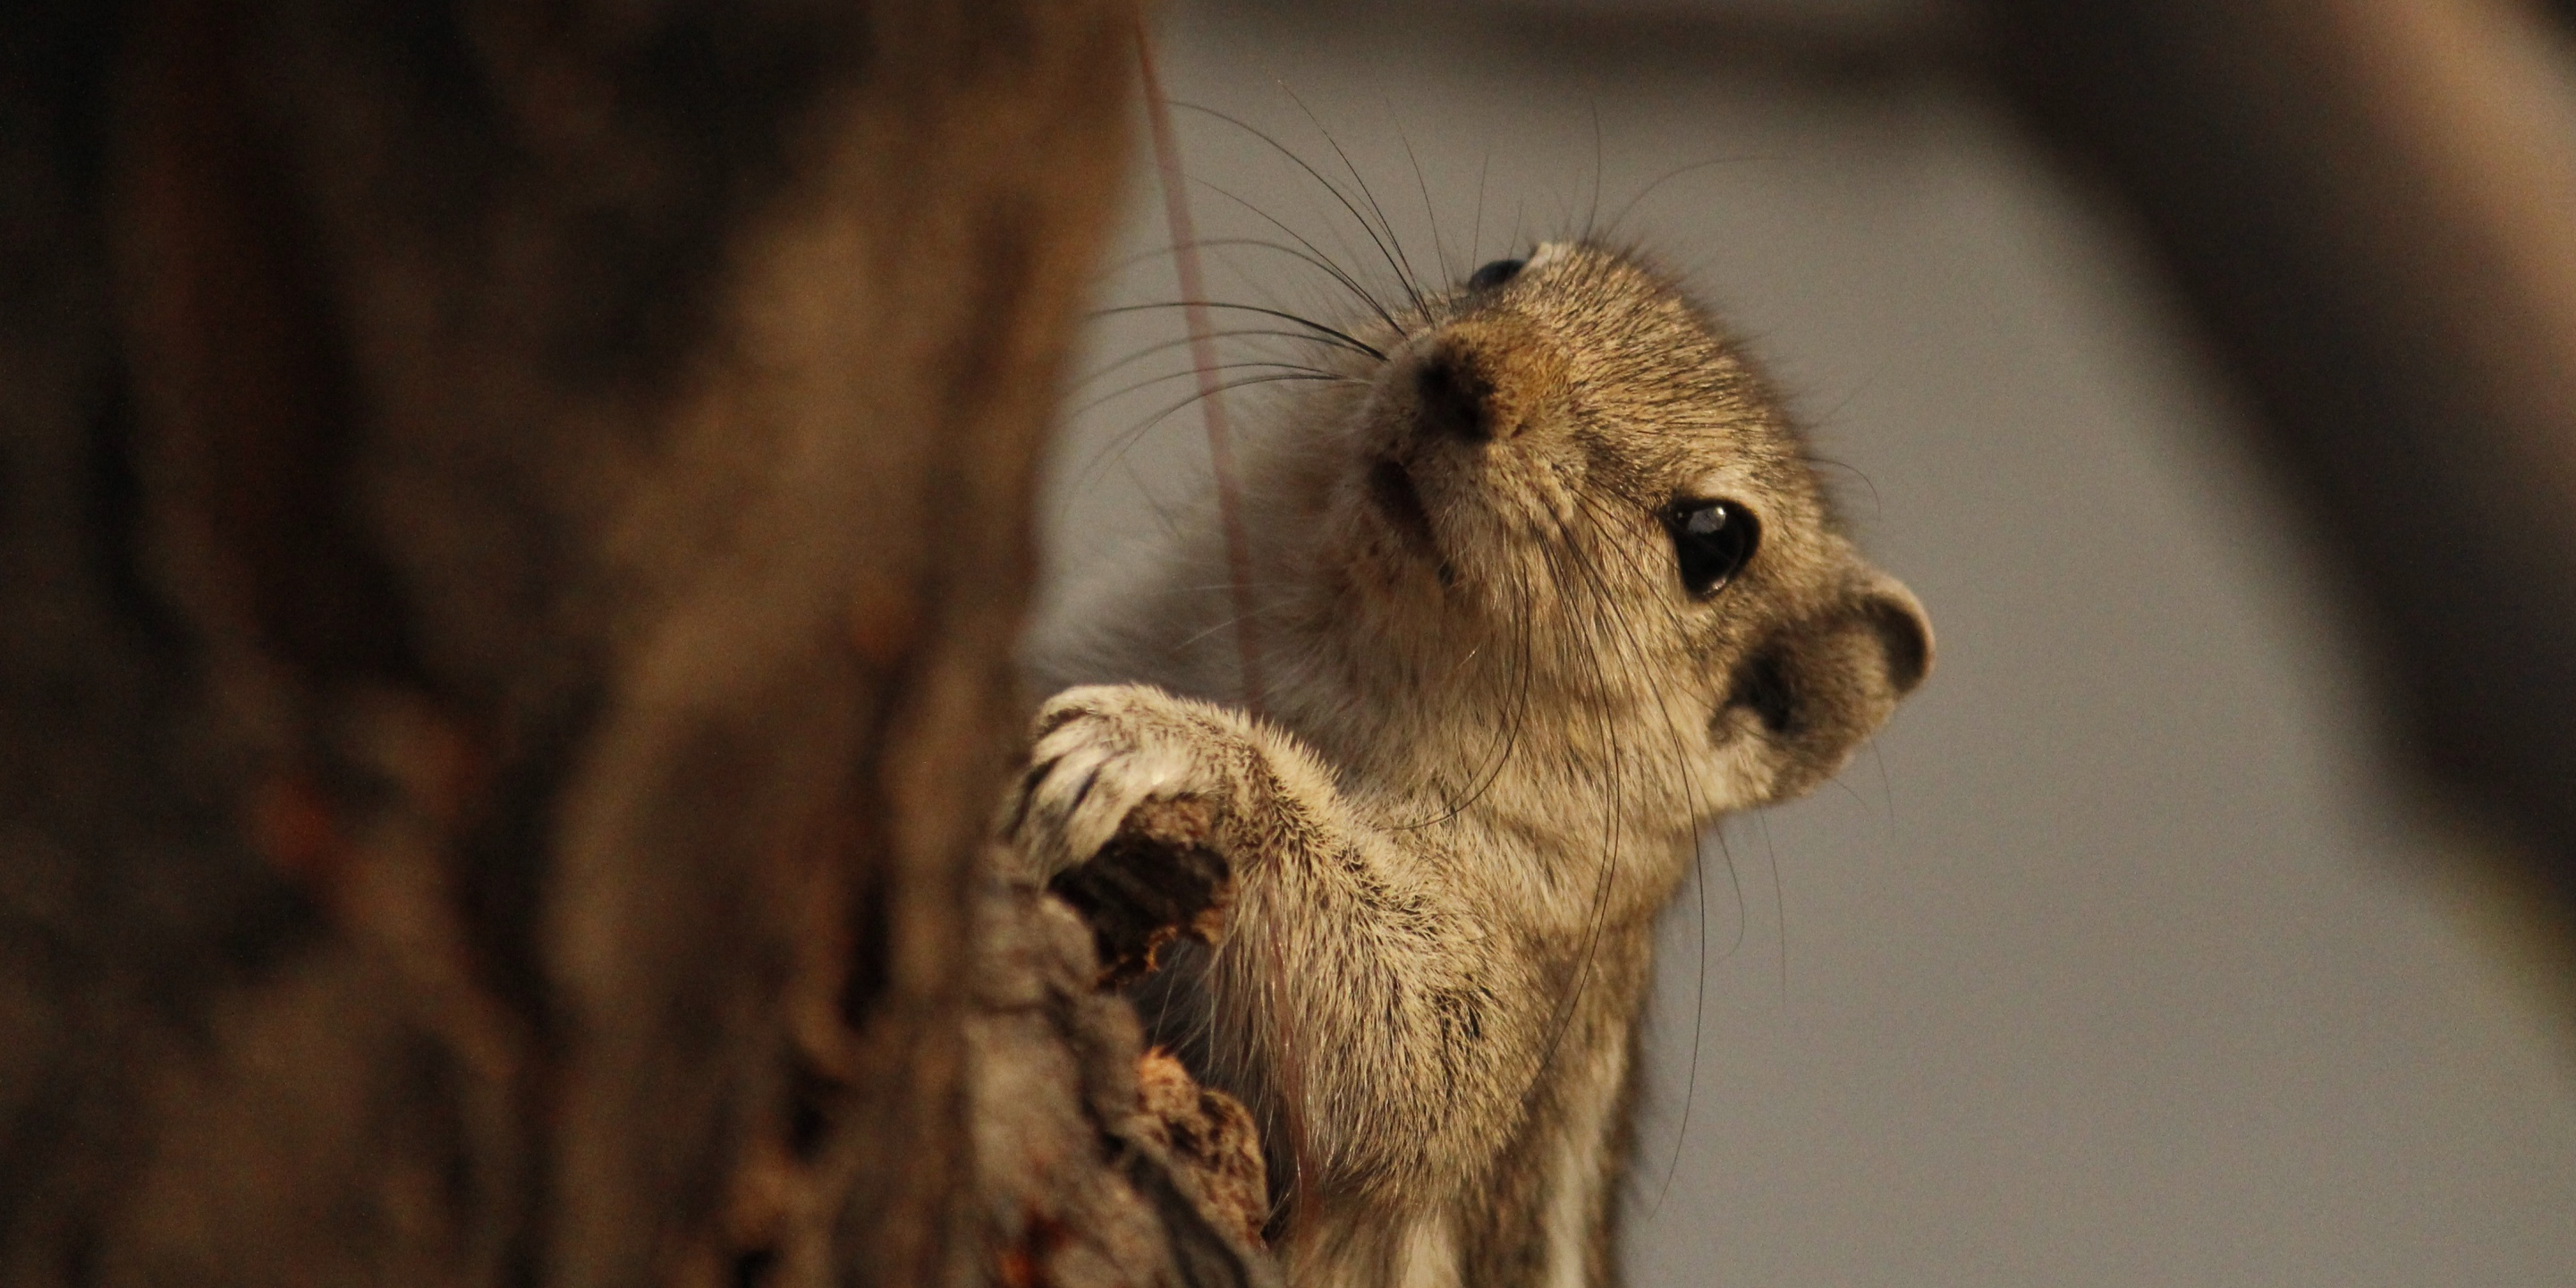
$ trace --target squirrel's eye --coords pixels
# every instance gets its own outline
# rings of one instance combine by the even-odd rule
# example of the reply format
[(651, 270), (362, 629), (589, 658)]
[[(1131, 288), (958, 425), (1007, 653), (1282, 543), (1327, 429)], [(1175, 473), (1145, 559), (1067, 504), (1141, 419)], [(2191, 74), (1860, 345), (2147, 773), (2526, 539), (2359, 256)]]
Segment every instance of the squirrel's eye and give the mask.
[(1514, 258), (1492, 261), (1476, 269), (1467, 281), (1468, 289), (1474, 291), (1486, 290), (1500, 285), (1514, 277), (1525, 266), (1526, 260)]
[(1749, 510), (1727, 501), (1694, 501), (1678, 504), (1667, 511), (1664, 520), (1675, 546), (1678, 566), (1684, 586), (1693, 597), (1706, 598), (1735, 578), (1755, 552), (1759, 543), (1759, 525)]

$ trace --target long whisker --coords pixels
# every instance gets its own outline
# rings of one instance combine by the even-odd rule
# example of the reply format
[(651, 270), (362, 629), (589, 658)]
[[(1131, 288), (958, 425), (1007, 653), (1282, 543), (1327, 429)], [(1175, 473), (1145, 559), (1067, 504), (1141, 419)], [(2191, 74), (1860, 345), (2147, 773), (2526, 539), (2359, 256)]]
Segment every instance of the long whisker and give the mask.
[(1470, 240), (1469, 263), (1474, 264), (1481, 259), (1481, 238), (1482, 216), (1486, 198), (1488, 172), (1491, 156), (1491, 148), (1489, 144), (1480, 160), (1476, 198)]
[(1231, 202), (1277, 229), (1303, 247), (1307, 254), (1301, 257), (1333, 278), (1359, 299), (1392, 329), (1402, 330), (1390, 310), (1349, 271), (1343, 268), (1311, 240), (1284, 222), (1243, 197), (1208, 180), (1193, 179), (1194, 183)]
[(1695, 1100), (1696, 1075), (1702, 1058), (1708, 976), (1707, 901), (1705, 857), (1701, 839), (1695, 834), (1692, 846), (1692, 885), (1697, 911), (1697, 947), (1694, 976), (1693, 1036), (1685, 1081), (1685, 1101), (1675, 1129), (1673, 1151), (1648, 1220), (1658, 1217), (1678, 1173), (1678, 1164), (1687, 1142), (1687, 1133)]
[[(1126, 271), (1170, 255), (1178, 248), (1168, 243), (1138, 250), (1114, 260), (1094, 275), (1096, 282), (1112, 281)], [(1305, 258), (1297, 248), (1262, 238), (1242, 236), (1215, 238), (1202, 237), (1195, 244), (1202, 249), (1217, 249), (1264, 248)], [(1208, 181), (1192, 177), (1192, 182), (1216, 195), (1232, 196)]]
[[(1659, 1213), (1676, 1175), (1696, 1097), (1696, 1077), (1704, 1032), (1707, 977), (1705, 831), (1695, 826), (1691, 840), (1692, 862), (1696, 875), (1694, 889), (1699, 911), (1698, 935), (1699, 951), (1694, 986), (1694, 1029), (1689, 1069), (1685, 1083), (1685, 1100), (1676, 1128), (1665, 1178), (1652, 1211)], [(1631, 547), (1614, 541), (1608, 545), (1628, 566), (1629, 572), (1643, 582), (1661, 570), (1645, 569)], [(1680, 735), (1670, 717), (1667, 695), (1659, 689), (1657, 696), (1667, 736), (1676, 742), (1677, 759), (1687, 754), (1678, 744)], [(1692, 778), (1686, 771), (1680, 776), (1686, 811), (1696, 824), (1700, 811)], [(1739, 912), (1736, 935), (1739, 944), (1744, 927), (1741, 885), (1730, 856), (1726, 865)], [(1656, 601), (1674, 625), (1681, 623), (1681, 613), (1668, 603)], [(1601, 503), (1578, 497), (1578, 502), (1603, 519)]]
[[(1572, 1023), (1574, 1012), (1590, 981), (1602, 934), (1606, 927), (1607, 899), (1617, 860), (1625, 806), (1618, 741), (1607, 711), (1594, 704), (1583, 704), (1577, 708), (1594, 721), (1601, 735), (1601, 751), (1609, 758), (1604, 786), (1604, 830), (1601, 871), (1595, 890), (1589, 922), (1574, 978), (1551, 1008), (1549, 1040), (1538, 1065), (1540, 1072), (1523, 1094), (1524, 1105), (1530, 1104), (1545, 1081), (1544, 1071), (1552, 1065), (1554, 1057)], [(1563, 584), (1556, 544), (1542, 544), (1539, 548), (1560, 588)], [(1579, 557), (1572, 565), (1597, 591), (1598, 587)], [(1564, 620), (1573, 624), (1586, 620), (1583, 614), (1568, 614)]]
[(1350, 197), (1312, 165), (1269, 134), (1229, 114), (1197, 104), (1174, 102), (1172, 106), (1202, 113), (1233, 125), (1266, 144), (1299, 168), (1326, 190), (1364, 230), (1391, 270), (1397, 274), (1417, 312), (1421, 310), (1421, 300), (1396, 252)]
[(1768, 814), (1756, 811), (1754, 818), (1763, 835), (1768, 864), (1771, 872), (1775, 915), (1775, 932), (1778, 937), (1776, 957), (1778, 965), (1779, 1002), (1785, 1008), (1787, 1001), (1788, 970), (1786, 958), (1785, 900), (1776, 845), (1768, 825)]
[[(1497, 751), (1486, 765), (1468, 774), (1469, 789), (1449, 802), (1442, 813), (1411, 822), (1390, 824), (1390, 830), (1417, 830), (1447, 823), (1478, 803), (1496, 786), (1519, 747), (1521, 734), (1535, 693), (1535, 670), (1532, 641), (1535, 630), (1527, 615), (1516, 615), (1511, 619), (1516, 629), (1514, 635), (1515, 663), (1511, 669), (1515, 689)], [(1524, 603), (1535, 600), (1523, 579), (1519, 589)], [(1512, 569), (1516, 580), (1520, 579), (1519, 570)]]
[[(1700, 903), (1700, 962), (1695, 988), (1694, 1036), (1683, 1110), (1678, 1123), (1667, 1174), (1655, 1208), (1658, 1213), (1677, 1172), (1696, 1095), (1696, 1077), (1705, 1018), (1706, 972), (1706, 923), (1704, 851), (1706, 832), (1696, 825), (1702, 813), (1693, 776), (1687, 772), (1687, 750), (1681, 743), (1681, 724), (1671, 718), (1669, 690), (1655, 690), (1662, 729), (1673, 743), (1686, 814), (1695, 823), (1691, 842), (1694, 867), (1700, 871), (1697, 892)], [(1775, 919), (1780, 928), (1779, 954), (1784, 1002), (1786, 989), (1785, 914), (1775, 853), (1773, 860)], [(1631, 545), (1614, 541), (1605, 544), (1628, 565), (1629, 572), (1645, 582), (1661, 570), (1645, 569)], [(1746, 923), (1740, 878), (1729, 853), (1726, 866), (1739, 913), (1734, 942), (1740, 946)], [(1577, 494), (1577, 503), (1595, 515), (1597, 521), (1613, 524), (1617, 516), (1605, 514), (1602, 504)], [(1668, 601), (1649, 600), (1662, 608), (1670, 624), (1682, 625), (1682, 613)]]
[[(1082, 375), (1071, 384), (1070, 390), (1080, 390), (1156, 356), (1187, 345), (1187, 339), (1154, 343), (1137, 348)], [(1301, 333), (1260, 329), (1246, 329), (1211, 333), (1212, 337), (1224, 339), (1286, 339), (1332, 348), (1340, 347)], [(1219, 370), (1250, 365), (1288, 366), (1320, 372), (1333, 370), (1310, 362), (1261, 356), (1262, 350), (1253, 350), (1253, 356), (1233, 358), (1209, 369)], [(1185, 375), (1198, 369), (1193, 367), (1176, 374)], [(1326, 362), (1320, 355), (1309, 355)], [(1157, 375), (1154, 379), (1172, 378)]]
[[(1195, 368), (1146, 377), (1099, 395), (1070, 409), (1068, 416), (1079, 416), (1126, 395), (1160, 383), (1193, 378), (1201, 374), (1201, 369)], [(1277, 370), (1302, 373), (1321, 379), (1346, 380), (1350, 378), (1339, 373), (1303, 364), (1265, 360), (1246, 360), (1219, 364), (1206, 370), (1210, 372), (1236, 370)]]
[(1869, 494), (1874, 517), (1883, 513), (1883, 503), (1872, 479), (1863, 471), (1846, 463), (1809, 450), (1800, 454), (1812, 468), (1839, 470), (1858, 480)]
[(1338, 329), (1286, 310), (1259, 306), (1215, 301), (1180, 300), (1149, 302), (1107, 307), (1095, 310), (1088, 316), (1096, 318), (1156, 309), (1187, 308), (1198, 307), (1254, 313), (1287, 321), (1308, 329), (1321, 337), (1340, 342), (1383, 362), (1385, 356), (1383, 352)]
[(1416, 276), (1404, 252), (1401, 239), (1396, 233), (1388, 217), (1343, 147), (1303, 99), (1283, 83), (1281, 88), (1296, 105), (1336, 154), (1362, 196), (1376, 216), (1380, 230), (1384, 232), (1384, 245), (1393, 251), (1400, 276), (1417, 313), (1428, 315), (1428, 310)]
[(1589, 242), (1593, 239), (1603, 184), (1604, 146), (1598, 99), (1594, 97), (1589, 104), (1594, 146), (1594, 160), (1591, 191), (1583, 227), (1582, 241)]
[[(1153, 356), (1190, 345), (1194, 341), (1190, 336), (1146, 345), (1087, 373), (1075, 381), (1072, 388), (1078, 389)], [(1268, 338), (1293, 340), (1340, 349), (1348, 349), (1337, 342), (1300, 332), (1263, 328), (1241, 328), (1208, 333), (1212, 339), (1235, 339)]]
[[(1394, 320), (1365, 287), (1310, 242), (1279, 221), (1239, 197), (1202, 178), (1190, 177), (1190, 181), (1216, 195), (1234, 202), (1271, 223), (1301, 245), (1293, 246), (1264, 238), (1244, 236), (1199, 239), (1194, 245), (1203, 250), (1260, 249), (1287, 256), (1327, 275), (1391, 325)], [(1095, 276), (1102, 282), (1113, 280), (1129, 269), (1153, 259), (1175, 253), (1178, 247), (1166, 246), (1137, 252), (1121, 259)]]
[(1414, 173), (1425, 211), (1426, 222), (1434, 242), (1435, 261), (1443, 284), (1456, 281), (1455, 272), (1449, 264), (1437, 225), (1437, 214), (1429, 192), (1425, 175), (1407, 136), (1399, 125), (1396, 132), (1401, 146)]
[(1691, 173), (1716, 166), (1771, 159), (1764, 157), (1720, 157), (1683, 165), (1667, 171), (1645, 185), (1629, 199), (1602, 229), (1603, 235), (1615, 235), (1638, 205), (1670, 181)]
[[(1350, 378), (1333, 373), (1314, 373), (1306, 371), (1286, 371), (1219, 383), (1197, 391), (1188, 397), (1161, 409), (1143, 421), (1121, 432), (1094, 452), (1074, 476), (1076, 482), (1087, 478), (1112, 456), (1121, 454), (1163, 421), (1207, 397), (1240, 388), (1281, 382), (1350, 383)], [(1193, 369), (1140, 383), (1139, 388), (1161, 381), (1197, 374)], [(1117, 395), (1113, 394), (1093, 401), (1093, 407)], [(1219, 370), (1246, 364), (1225, 364)]]

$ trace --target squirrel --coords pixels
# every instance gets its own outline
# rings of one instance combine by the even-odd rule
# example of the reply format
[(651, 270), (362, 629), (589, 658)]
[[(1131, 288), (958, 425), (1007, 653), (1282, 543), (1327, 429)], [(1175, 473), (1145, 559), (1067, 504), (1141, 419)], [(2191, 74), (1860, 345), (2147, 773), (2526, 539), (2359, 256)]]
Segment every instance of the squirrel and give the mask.
[(1057, 694), (1038, 712), (1029, 764), (999, 816), (1013, 853), (1042, 881), (1093, 862), (1140, 804), (1200, 801), (1235, 888), (1225, 934), (1137, 987), (1149, 1028), (1203, 1080), (1251, 1107), (1270, 1163), (1274, 1242), (1292, 1285), (1603, 1285), (1611, 1282), (1655, 915), (1682, 884), (1701, 834), (1726, 814), (1798, 795), (1834, 774), (1932, 667), (1932, 630), (1916, 597), (1855, 550), (1767, 379), (1706, 311), (1638, 254), (1590, 242), (1551, 242), (1358, 325), (1315, 328), (1320, 378), (1288, 398), (1241, 459), (1240, 561), (1260, 650), (1260, 692), (1246, 693), (1225, 531), (1212, 500), (1093, 585), (1031, 652), (1032, 680)]

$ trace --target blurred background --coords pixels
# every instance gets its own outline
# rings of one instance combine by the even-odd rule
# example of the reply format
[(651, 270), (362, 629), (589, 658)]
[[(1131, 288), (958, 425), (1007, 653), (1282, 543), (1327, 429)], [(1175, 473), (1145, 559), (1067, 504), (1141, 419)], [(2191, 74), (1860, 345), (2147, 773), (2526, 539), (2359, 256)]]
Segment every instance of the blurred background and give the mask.
[[(2308, 547), (2245, 454), (2235, 405), (2109, 206), (2069, 176), (1982, 87), (1975, 33), (1939, 6), (1895, 0), (1523, 0), (1330, 7), (1168, 0), (1158, 29), (1164, 78), (1178, 117), (1202, 238), (1302, 236), (1377, 288), (1393, 279), (1357, 223), (1297, 160), (1374, 195), (1416, 271), (1448, 274), (1589, 225), (1678, 269), (1768, 364), (1808, 426), (1863, 545), (1928, 604), (1941, 640), (1937, 675), (1849, 771), (1806, 801), (1735, 821), (1707, 847), (1704, 877), (1667, 919), (1625, 1260), (1635, 1284), (2560, 1285), (2576, 1277), (2576, 1039), (2543, 965), (2459, 852), (2467, 844), (2390, 775), (2366, 666)], [(1106, 559), (1198, 488), (1207, 460), (1186, 378), (1178, 312), (1146, 309), (1097, 322), (1042, 517), (1055, 581)], [(1272, 250), (1214, 250), (1211, 296), (1332, 317), (1356, 306), (1320, 273)], [(1099, 287), (1104, 307), (1176, 300), (1158, 191), (1144, 174), (1130, 199), (1121, 265)], [(1229, 397), (1239, 420), (1262, 415), (1257, 386)]]

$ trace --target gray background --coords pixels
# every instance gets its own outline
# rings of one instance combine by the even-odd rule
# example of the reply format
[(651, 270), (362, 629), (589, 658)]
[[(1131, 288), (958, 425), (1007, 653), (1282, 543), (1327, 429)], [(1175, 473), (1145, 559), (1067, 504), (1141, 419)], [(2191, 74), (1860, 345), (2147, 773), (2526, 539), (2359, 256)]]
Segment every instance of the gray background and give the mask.
[[(2576, 1045), (2434, 830), (2389, 786), (2364, 680), (2316, 566), (2238, 450), (2230, 405), (2106, 208), (2056, 169), (1944, 56), (1959, 43), (1935, 11), (1897, 3), (1527, 3), (1303, 10), (1168, 4), (1158, 38), (1171, 97), (1241, 116), (1344, 183), (1326, 128), (1394, 220), (1418, 269), (1445, 250), (1451, 272), (1614, 213), (1668, 173), (1613, 229), (1684, 272), (1770, 363), (1811, 425), (1866, 546), (1928, 604), (1941, 639), (1939, 672), (1854, 767), (1809, 800), (1731, 823), (1668, 924), (1627, 1264), (1640, 1285), (2576, 1285)], [(1184, 366), (1165, 349), (1077, 389), (1047, 508), (1051, 568), (1078, 573), (1190, 492), (1207, 467), (1195, 411), (1147, 423), (1190, 390), (1184, 379), (1100, 397)], [(1322, 187), (1240, 128), (1183, 112), (1183, 145), (1204, 236), (1277, 235), (1251, 209), (1281, 220), (1383, 286), (1386, 270)], [(1212, 294), (1333, 315), (1352, 306), (1285, 256), (1224, 253)], [(1174, 299), (1158, 193), (1147, 183), (1131, 199), (1126, 265), (1103, 279), (1104, 304)], [(1178, 314), (1140, 313), (1098, 324), (1086, 371), (1182, 335)]]

